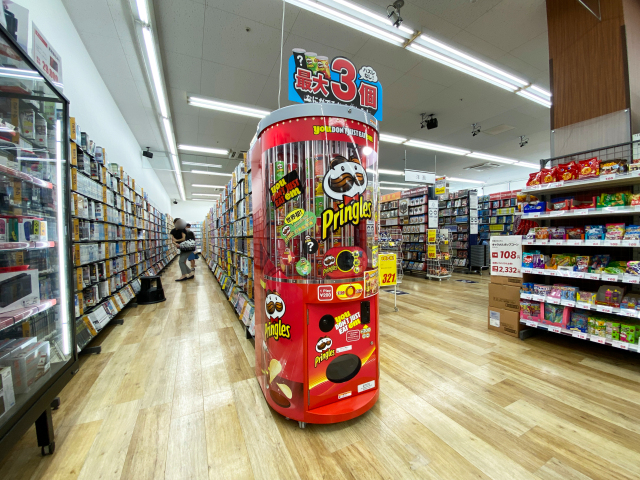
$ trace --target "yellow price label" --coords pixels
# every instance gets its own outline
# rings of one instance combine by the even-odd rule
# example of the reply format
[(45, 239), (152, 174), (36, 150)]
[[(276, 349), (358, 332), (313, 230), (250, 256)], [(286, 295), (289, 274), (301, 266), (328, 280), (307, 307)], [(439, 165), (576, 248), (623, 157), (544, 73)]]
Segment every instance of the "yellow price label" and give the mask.
[(435, 243), (436, 239), (436, 235), (437, 231), (434, 229), (429, 229), (428, 232), (428, 243)]
[(380, 281), (379, 285), (384, 286), (395, 285), (397, 282), (397, 261), (396, 254), (392, 253), (385, 253), (383, 254), (379, 254), (378, 260)]
[(436, 246), (434, 245), (428, 245), (428, 258), (433, 259), (437, 258), (436, 257)]

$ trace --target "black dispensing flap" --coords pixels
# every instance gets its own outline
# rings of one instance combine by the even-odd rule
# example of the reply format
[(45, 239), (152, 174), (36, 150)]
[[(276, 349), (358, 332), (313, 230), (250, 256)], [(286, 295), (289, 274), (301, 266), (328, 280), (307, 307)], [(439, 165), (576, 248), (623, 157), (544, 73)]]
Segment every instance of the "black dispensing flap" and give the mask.
[(362, 301), (361, 304), (361, 323), (364, 324), (369, 324), (370, 322), (370, 302), (368, 301)]

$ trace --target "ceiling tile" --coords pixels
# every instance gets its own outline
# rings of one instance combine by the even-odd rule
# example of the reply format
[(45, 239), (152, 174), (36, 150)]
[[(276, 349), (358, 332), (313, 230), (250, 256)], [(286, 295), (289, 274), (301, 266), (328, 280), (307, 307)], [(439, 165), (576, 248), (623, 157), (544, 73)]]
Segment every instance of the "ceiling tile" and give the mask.
[(422, 59), (419, 55), (375, 38), (369, 38), (362, 48), (359, 49), (357, 53), (358, 57), (368, 61), (375, 62), (400, 71), (406, 73), (420, 63)]
[(442, 19), (460, 28), (464, 28), (488, 12), (498, 4), (502, 0), (484, 0), (472, 3), (468, 0), (409, 0), (409, 3), (413, 4)]
[(289, 31), (299, 13), (300, 9), (294, 5), (286, 3), (281, 0), (263, 0), (259, 1), (251, 0), (207, 0), (208, 6), (214, 7), (239, 16), (280, 30), (282, 25), (282, 12), (283, 4), (285, 4), (285, 31)]
[(192, 115), (174, 114), (172, 118), (174, 129), (174, 134), (176, 138), (176, 144), (199, 145), (198, 141), (199, 123), (199, 117), (198, 112), (194, 112)]
[(191, 0), (155, 0), (154, 4), (155, 10), (155, 18), (158, 25), (159, 42), (164, 52), (174, 52), (201, 58), (203, 50), (203, 34), (205, 22), (205, 5)]
[(201, 59), (186, 55), (165, 51), (163, 61), (165, 77), (166, 82), (174, 88), (186, 91), (192, 93), (202, 93), (200, 87), (201, 72), (203, 63)]
[(413, 68), (406, 73), (409, 75), (414, 76), (441, 85), (450, 86), (464, 79), (467, 75), (452, 68), (429, 59), (424, 58)]
[(80, 35), (87, 50), (94, 61), (94, 63), (100, 75), (112, 75), (116, 73), (131, 79), (131, 73), (120, 42), (116, 41), (112, 38), (95, 35), (84, 32)]
[[(452, 47), (457, 48), (472, 55), (478, 54), (480, 60), (488, 60), (490, 63), (494, 64), (495, 60), (505, 55), (508, 51), (497, 47), (464, 30), (462, 30), (452, 38), (453, 42), (448, 42)], [(481, 56), (487, 57), (482, 59)]]
[(223, 118), (218, 117), (214, 118), (206, 118), (201, 116), (198, 125), (198, 130), (197, 145), (202, 145), (219, 146), (222, 148), (231, 148), (228, 146), (236, 144), (242, 131), (238, 126), (227, 121)]
[(199, 93), (205, 96), (216, 98), (223, 98), (228, 101), (249, 104), (261, 105), (257, 103), (268, 77), (267, 78), (268, 71), (264, 71), (264, 75), (222, 64), (202, 60), (200, 83), (201, 87)]
[(298, 36), (343, 50), (351, 54), (356, 54), (360, 49), (368, 40), (373, 38), (377, 42), (383, 44), (387, 44), (387, 42), (374, 38), (367, 34), (359, 32), (358, 30), (344, 25), (306, 10), (301, 10), (291, 30), (291, 33)]
[(549, 68), (549, 57), (548, 36), (548, 32), (546, 31), (529, 41), (511, 50), (509, 53), (539, 70), (548, 74)]
[(391, 105), (397, 108), (409, 108), (416, 105), (421, 104), (446, 89), (445, 87), (414, 76), (404, 75), (394, 83), (384, 88), (384, 106)]

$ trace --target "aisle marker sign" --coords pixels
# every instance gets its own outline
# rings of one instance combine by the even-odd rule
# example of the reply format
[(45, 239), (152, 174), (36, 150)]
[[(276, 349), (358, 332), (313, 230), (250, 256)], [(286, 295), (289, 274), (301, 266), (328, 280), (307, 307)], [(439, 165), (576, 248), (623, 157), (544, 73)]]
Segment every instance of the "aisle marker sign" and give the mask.
[(491, 275), (515, 277), (522, 277), (522, 236), (495, 236), (491, 238), (490, 252), (491, 260)]
[(380, 281), (379, 285), (382, 286), (397, 285), (397, 259), (395, 253), (380, 253), (379, 256), (379, 267)]

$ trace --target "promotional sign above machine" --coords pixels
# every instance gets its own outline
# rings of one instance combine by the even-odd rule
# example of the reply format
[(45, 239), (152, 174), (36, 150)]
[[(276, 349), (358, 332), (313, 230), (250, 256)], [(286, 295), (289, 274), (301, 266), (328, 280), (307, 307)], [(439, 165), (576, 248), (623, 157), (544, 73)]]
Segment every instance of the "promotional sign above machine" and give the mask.
[(336, 57), (330, 61), (327, 57), (318, 55), (300, 48), (295, 48), (289, 59), (289, 100), (298, 103), (330, 103), (354, 106), (369, 113), (380, 122), (383, 117), (383, 91), (375, 70), (369, 66), (363, 66), (358, 70), (354, 64), (348, 59), (343, 57)]

